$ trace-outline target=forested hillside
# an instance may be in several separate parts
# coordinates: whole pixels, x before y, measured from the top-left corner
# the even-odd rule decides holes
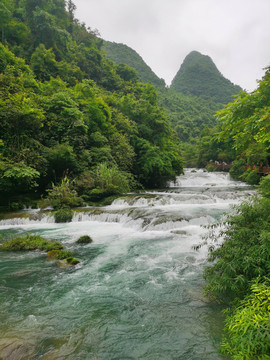
[[[193,51],[187,55],[177,74],[173,80],[170,89],[188,95],[192,95],[200,97],[207,100],[211,100],[218,104],[226,104],[232,100],[232,96],[238,93],[242,89],[238,86],[233,84],[221,74],[212,60],[209,56],[203,55],[196,51]]]
[[[105,51],[107,56],[113,61],[118,64],[123,63],[135,69],[138,75],[139,81],[152,84],[157,87],[161,89],[165,89],[165,81],[159,78],[145,62],[142,58],[136,51],[124,44],[116,43],[114,42],[104,41],[102,47]]]
[[[0,115],[1,119],[0,128],[0,183],[1,199],[35,190],[42,193],[53,183],[57,183],[65,176],[71,179],[76,190],[87,199],[129,190],[134,184],[150,187],[161,186],[182,172],[182,163],[178,144],[164,111],[157,103],[157,93],[153,86],[137,82],[137,75],[135,70],[123,64],[117,65],[105,57],[101,51],[102,41],[92,30],[74,18],[75,5],[70,1],[58,0],[51,1],[37,0],[6,0],[1,2],[0,61]]]
[[[234,95],[242,89],[238,86],[234,85],[228,80],[223,77],[209,56],[203,55],[195,51],[191,52],[186,58],[179,71],[175,77],[170,88],[165,88],[161,81],[153,72],[140,56],[132,49],[126,45],[109,42],[104,42],[104,48],[108,57],[117,63],[124,63],[136,69],[140,80],[145,83],[149,82],[156,86],[158,90],[158,99],[159,103],[164,109],[169,119],[171,126],[175,131],[181,143],[184,164],[191,167],[204,166],[206,161],[213,159],[212,155],[208,150],[205,157],[201,152],[201,148],[204,147],[205,135],[212,131],[216,125],[215,113],[222,108],[224,104],[232,101]],[[224,155],[221,150],[218,160],[224,160]],[[231,160],[234,157],[226,158]]]
[[[171,124],[181,142],[183,158],[186,167],[196,167],[203,164],[199,163],[199,142],[202,136],[207,133],[216,126],[216,120],[214,116],[215,112],[219,109],[219,105],[212,101],[207,101],[198,97],[185,95],[173,91],[168,88],[166,91],[159,94],[159,99],[160,103],[164,108],[169,118]]]

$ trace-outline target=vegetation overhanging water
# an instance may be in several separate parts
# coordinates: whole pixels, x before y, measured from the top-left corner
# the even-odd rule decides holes
[[[207,247],[197,252],[192,247],[201,242],[201,237],[207,230],[204,226],[215,222],[236,203],[252,192],[242,184],[229,180],[228,174],[188,170],[170,189],[118,199],[111,205],[100,209],[90,208],[76,214],[70,224],[55,224],[48,215],[40,220],[21,219],[3,220],[0,224],[1,235],[30,233],[41,234],[46,238],[60,241],[80,259],[81,263],[71,270],[58,269],[53,262],[46,261],[45,255],[39,252],[1,253],[0,282],[1,291],[0,306],[0,330],[3,335],[0,344],[0,356],[5,358],[36,359],[154,359],[216,359],[221,358],[217,350],[223,325],[221,308],[206,301],[202,296],[203,277],[202,272],[206,261]],[[75,244],[77,237],[87,234],[94,239],[94,243],[84,246]]]

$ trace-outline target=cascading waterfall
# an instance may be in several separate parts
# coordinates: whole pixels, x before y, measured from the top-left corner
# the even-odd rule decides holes
[[[0,331],[2,335],[0,341],[0,359],[40,359],[44,360],[61,359],[75,360],[88,359],[108,360],[115,359],[136,359],[167,360],[174,359],[211,360],[222,359],[217,350],[223,323],[219,306],[207,302],[202,296],[203,279],[202,274],[206,261],[207,247],[194,251],[193,246],[201,242],[201,236],[208,231],[204,226],[214,223],[231,209],[229,208],[254,192],[244,184],[230,180],[227,173],[208,173],[201,170],[187,170],[169,189],[138,194],[129,194],[114,201],[112,205],[101,208],[87,208],[76,211],[71,224],[55,224],[52,215],[33,211],[29,214],[0,221],[0,232],[3,236],[16,234],[37,233],[49,239],[60,240],[81,262],[71,270],[59,270],[54,263],[46,261],[44,254],[37,252],[15,253],[0,253]],[[82,235],[90,235],[95,242],[85,246],[76,245],[75,240]]]

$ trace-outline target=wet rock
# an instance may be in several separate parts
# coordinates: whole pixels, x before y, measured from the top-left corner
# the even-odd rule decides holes
[[[187,235],[188,234],[187,231],[183,230],[175,230],[171,231],[171,233],[179,235]]]
[[[23,360],[29,360],[34,359],[33,350],[33,344],[28,343],[24,343],[20,340],[16,339],[1,339],[0,342],[0,360],[14,360],[18,359]]]
[[[47,260],[63,260],[67,258],[71,257],[72,253],[71,251],[56,250],[52,250],[48,252],[46,256]]]
[[[76,243],[81,244],[88,244],[93,242],[93,240],[90,236],[86,235],[82,236],[76,241]]]
[[[80,263],[80,261],[72,257],[71,257],[64,259],[57,262],[57,266],[62,269],[69,269],[74,266]]]

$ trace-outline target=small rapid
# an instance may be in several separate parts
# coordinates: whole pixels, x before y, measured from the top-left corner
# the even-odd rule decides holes
[[[46,261],[45,255],[39,252],[13,253],[0,252],[0,331],[2,335],[0,342],[0,358],[15,359],[119,360],[134,359],[160,360],[169,359],[216,360],[221,358],[217,350],[224,321],[219,306],[208,302],[202,296],[203,279],[202,274],[206,262],[207,247],[195,252],[194,246],[201,242],[201,238],[207,231],[205,226],[215,223],[236,204],[253,194],[253,190],[242,183],[231,181],[226,173],[208,173],[201,170],[188,170],[166,189],[136,194],[129,194],[114,201],[111,205],[100,208],[91,207],[76,210],[70,224],[55,224],[52,214],[33,211],[0,221],[0,233],[4,236],[29,233],[40,234],[46,238],[61,241],[82,262],[70,270],[63,270],[56,267],[54,263]],[[92,244],[80,247],[75,241],[82,235],[90,235],[94,240]]]

